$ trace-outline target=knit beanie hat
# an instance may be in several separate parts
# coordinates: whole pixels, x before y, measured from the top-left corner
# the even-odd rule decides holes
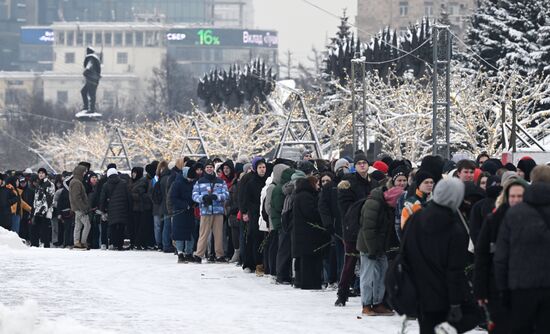
[[[354,156],[354,164],[356,164],[360,161],[366,161],[368,164],[368,161],[367,156],[363,153],[359,153]]]
[[[434,190],[433,195],[433,200],[435,203],[453,210],[457,210],[463,202],[465,190],[465,186],[463,182],[456,178],[446,178],[437,183]]]
[[[370,175],[372,178],[379,182],[385,179],[386,177],[386,175],[382,172],[378,170],[374,170]]]
[[[385,174],[387,174],[389,169],[388,165],[381,161],[376,161],[373,163],[373,167],[379,171]]]
[[[390,175],[391,179],[394,184],[396,180],[399,176],[403,176],[408,177],[409,173],[409,169],[404,165],[401,165],[396,168],[392,170],[391,169]]]
[[[420,169],[415,175],[415,180],[417,188],[427,179],[431,179],[435,182],[434,178],[432,174],[424,170]]]
[[[107,171],[107,177],[110,177],[112,175],[117,175],[118,173],[118,171],[114,168],[109,168]]]
[[[349,168],[349,164],[348,160],[347,160],[343,158],[337,160],[334,166],[334,171],[336,172],[340,169],[344,167]]]

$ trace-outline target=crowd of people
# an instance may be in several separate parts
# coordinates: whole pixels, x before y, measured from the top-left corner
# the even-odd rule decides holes
[[[272,277],[273,283],[290,285],[300,289],[334,289],[337,293],[336,306],[345,306],[350,297],[360,297],[364,316],[394,316],[385,279],[397,254],[406,259],[415,288],[420,333],[434,333],[434,328],[445,322],[461,332],[483,325],[493,333],[550,333],[550,166],[537,164],[527,156],[514,165],[481,153],[474,161],[457,154],[451,161],[437,156],[425,156],[417,166],[406,159],[394,159],[386,155],[371,163],[363,151],[356,151],[354,156],[330,161],[315,159],[307,150],[299,161],[276,159],[269,162],[262,158],[229,160],[180,158],[172,162],[154,161],[144,167],[134,167],[129,174],[121,173],[113,163],[101,174],[94,173],[89,163],[79,163],[73,171],[51,176],[45,168],[0,174],[0,225],[15,232],[32,247],[112,250],[152,250],[177,255],[177,263],[235,263],[248,273]]]

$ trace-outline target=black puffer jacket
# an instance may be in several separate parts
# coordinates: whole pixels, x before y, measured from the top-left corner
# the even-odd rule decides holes
[[[497,237],[504,217],[509,208],[508,204],[502,204],[497,210],[488,216],[482,226],[476,243],[475,250],[474,290],[475,299],[485,299],[498,297],[498,291],[495,280],[493,263],[493,259]]]
[[[427,206],[413,215],[406,224],[404,238],[406,238],[404,251],[413,271],[413,278],[417,285],[420,307],[425,312],[437,312],[446,311],[450,305],[460,304],[468,299],[467,280],[465,274],[465,269],[467,261],[468,235],[456,214],[450,209],[430,201]]]
[[[336,182],[331,182],[323,187],[320,194],[318,207],[324,227],[335,232],[338,236],[342,237],[343,233],[342,226],[342,218],[339,210],[337,198],[338,198],[338,191],[337,187],[338,181]]]
[[[544,183],[535,183],[526,189],[523,202],[509,209],[504,218],[498,236],[494,258],[495,276],[499,290],[506,290],[550,288],[550,184]]]
[[[261,177],[254,172],[250,179],[244,184],[242,189],[243,193],[243,200],[241,210],[242,214],[247,214],[257,220],[260,215],[260,198],[261,192],[264,186],[267,179],[267,176]],[[254,222],[257,223],[257,221]]]
[[[322,223],[318,208],[318,192],[313,188],[308,180],[304,178],[300,178],[296,180],[296,187],[293,208],[293,219],[294,227],[292,230],[292,256],[296,258],[306,255],[322,254],[329,247],[319,248],[330,240],[329,234],[322,230]]]
[[[100,202],[100,209],[108,214],[108,221],[109,225],[120,224],[127,224],[131,216],[132,204],[132,200],[127,183],[122,180],[119,175],[115,174],[108,177],[108,179],[102,190]]]
[[[478,239],[479,234],[483,224],[488,215],[492,212],[495,206],[496,199],[502,189],[501,187],[490,187],[487,191],[487,197],[481,200],[474,204],[471,210],[469,220],[469,224],[472,241],[476,244]]]

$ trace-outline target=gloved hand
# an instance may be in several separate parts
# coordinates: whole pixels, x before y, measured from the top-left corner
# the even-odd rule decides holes
[[[215,201],[218,200],[218,196],[216,194],[212,194],[210,195],[211,201]]]
[[[202,200],[203,204],[208,206],[212,204],[212,203],[210,195],[204,195],[202,198]]]
[[[450,309],[447,317],[447,321],[451,323],[455,323],[459,322],[462,318],[463,316],[461,308],[461,305],[450,305]]]

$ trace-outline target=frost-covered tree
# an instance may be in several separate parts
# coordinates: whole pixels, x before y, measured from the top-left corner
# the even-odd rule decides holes
[[[541,30],[548,18],[548,4],[541,0],[478,0],[478,7],[472,17],[472,25],[467,34],[468,43],[472,49],[488,62],[490,66],[481,61],[480,65],[490,70],[494,67],[506,67],[518,70],[522,74],[530,74],[540,69],[537,59],[539,52],[539,45],[548,43],[548,34]]]

